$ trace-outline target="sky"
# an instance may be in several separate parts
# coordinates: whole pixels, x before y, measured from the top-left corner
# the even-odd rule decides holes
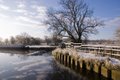
[[[25,32],[31,35],[32,36],[37,37],[44,38],[44,36],[49,35],[49,31],[47,29],[48,27],[43,23],[47,16],[46,15],[47,9],[51,8],[51,7],[56,9],[59,8],[58,1],[60,0],[0,0],[0,37],[4,39],[7,38],[9,38],[11,36],[15,36],[24,32]],[[118,27],[120,27],[120,0],[85,0],[85,1],[88,5],[94,12],[93,16],[101,20],[103,20],[105,25],[100,28],[98,28],[99,33],[96,35],[89,35],[90,39],[113,39],[114,37],[115,32]]]

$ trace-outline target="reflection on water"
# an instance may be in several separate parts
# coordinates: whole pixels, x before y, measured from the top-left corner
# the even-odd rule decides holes
[[[0,50],[0,80],[87,80],[87,79],[82,77],[79,75],[77,75],[64,68],[59,67],[62,65],[56,64],[56,63],[51,55],[47,53],[47,52],[38,56],[39,55],[35,56],[29,56],[28,53],[31,53],[35,51],[17,51],[13,50],[15,51],[10,50],[9,52],[9,50],[5,51],[4,50]]]
[[[52,60],[52,56],[48,55],[49,56],[42,56],[44,55],[38,56],[27,56],[26,51],[18,51],[18,52],[16,51],[11,51],[6,53],[4,52],[5,53],[1,52],[0,55],[0,80],[2,79],[3,80],[14,80],[18,79],[27,80],[37,80],[38,76],[40,80],[46,76],[44,75],[46,75],[50,72],[52,71],[52,67],[51,67],[50,63],[53,59]],[[16,54],[14,53],[16,52]],[[21,54],[19,53],[21,52]]]

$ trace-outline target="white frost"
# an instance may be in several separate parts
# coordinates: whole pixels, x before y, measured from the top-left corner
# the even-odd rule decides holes
[[[86,53],[80,52],[78,50],[78,53],[75,49],[71,48],[61,49],[59,48],[55,50],[54,49],[53,54],[55,53],[56,54],[57,53],[68,54],[74,57],[75,58],[79,59],[80,61],[83,60],[86,62],[88,62],[99,65],[104,65],[106,68],[111,69],[116,69],[114,70],[119,69],[120,71],[120,60],[113,58],[107,56],[105,57],[98,55],[90,53]]]

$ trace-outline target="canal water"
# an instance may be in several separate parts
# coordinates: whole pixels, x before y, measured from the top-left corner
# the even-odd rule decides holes
[[[13,50],[0,50],[0,80],[91,80],[86,77],[82,77],[82,76],[77,74],[69,69],[68,69],[65,67],[61,65],[56,62],[51,54],[51,52],[43,51],[39,51],[39,54],[36,55],[30,54],[35,52],[37,51],[29,51]]]

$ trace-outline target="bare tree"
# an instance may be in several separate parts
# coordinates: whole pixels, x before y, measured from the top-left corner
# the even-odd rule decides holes
[[[10,38],[10,42],[11,44],[15,44],[16,41],[14,37],[12,35]]]
[[[102,23],[103,22],[99,21],[96,19],[92,17],[93,11],[89,9],[87,4],[83,1],[85,0],[60,0],[60,4],[62,8],[58,9],[60,10],[56,10],[50,9],[52,10],[48,10],[48,18],[46,22],[50,27],[49,26],[49,30],[51,30],[58,35],[65,37],[67,37],[71,39],[71,41],[76,42],[82,42],[82,40],[87,39],[89,34],[96,34],[97,32],[97,31],[96,27],[101,25]]]
[[[53,44],[54,42],[54,45],[59,45],[62,41],[61,37],[58,36],[54,34],[53,36],[52,34],[51,40]]]
[[[118,42],[119,44],[120,42],[120,26],[116,31],[115,36],[116,34],[116,38]]]
[[[47,36],[45,36],[45,43],[46,41],[47,45],[51,45],[49,44],[52,43],[50,38]]]
[[[3,44],[2,39],[0,36],[0,45],[2,45]]]
[[[8,45],[9,44],[9,40],[6,38],[4,41],[5,45]]]
[[[116,35],[117,39],[119,39],[120,41],[120,29],[119,27],[116,31]]]
[[[32,37],[30,39],[30,45],[40,45],[42,41],[40,38],[36,38]]]
[[[24,32],[25,33],[21,33],[21,34],[16,36],[16,40],[18,44],[29,45],[30,43],[30,37],[32,37],[28,34]]]

